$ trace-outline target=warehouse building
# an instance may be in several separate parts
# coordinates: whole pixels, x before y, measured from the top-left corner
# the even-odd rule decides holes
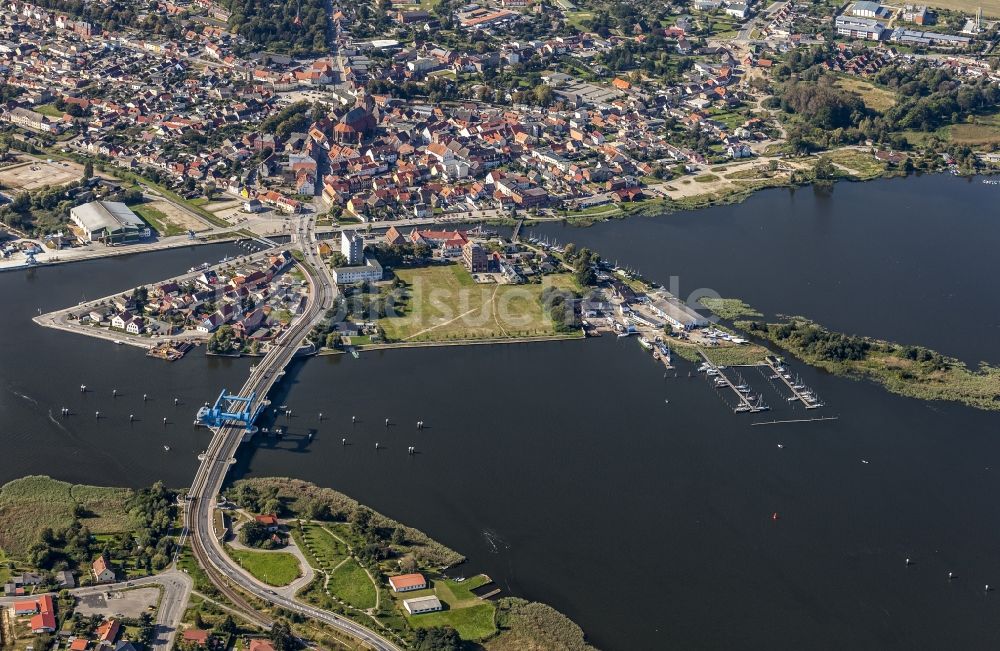
[[[79,239],[84,242],[102,242],[108,245],[134,242],[150,236],[150,230],[147,224],[143,221],[123,203],[107,201],[95,201],[72,208],[70,212],[70,220],[77,228]]]
[[[409,615],[415,615],[430,612],[434,612],[442,610],[442,605],[438,598],[434,596],[425,596],[404,600],[403,604]]]

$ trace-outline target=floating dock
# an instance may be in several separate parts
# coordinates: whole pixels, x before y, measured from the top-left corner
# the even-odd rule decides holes
[[[154,346],[147,351],[147,356],[163,359],[167,361],[175,361],[182,358],[188,352],[195,347],[195,344],[188,342],[181,342],[175,343],[167,342],[163,342]]]
[[[768,406],[764,404],[759,396],[756,403],[750,401],[748,394],[740,390],[728,377],[725,373],[708,358],[703,351],[699,351],[709,372],[709,377],[713,377],[722,382],[721,386],[717,381],[715,385],[719,388],[725,386],[732,390],[737,397],[739,402],[734,411],[738,413],[756,413],[768,410]]]
[[[754,426],[763,425],[783,424],[804,423],[812,422],[833,421],[839,420],[839,416],[828,416],[822,417],[800,419],[778,420],[755,422],[750,424]]]
[[[787,387],[792,394],[790,401],[799,400],[806,409],[816,409],[823,406],[823,403],[818,400],[813,393],[801,384],[793,384],[787,368],[774,356],[769,355],[764,359],[767,365],[778,379]]]

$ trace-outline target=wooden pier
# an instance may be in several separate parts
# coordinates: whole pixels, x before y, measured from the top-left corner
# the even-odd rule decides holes
[[[712,370],[716,371],[717,375],[715,377],[722,380],[728,388],[730,388],[738,398],[740,405],[734,410],[743,413],[743,412],[756,413],[768,409],[768,407],[757,404],[752,403],[744,392],[740,391],[725,374],[722,370],[717,367],[707,356],[704,352],[699,350],[699,353]]]
[[[807,409],[816,409],[824,405],[815,398],[809,398],[805,395],[806,391],[797,388],[786,375],[786,369],[773,358],[769,355],[765,360],[767,365],[778,379],[780,379],[791,392],[794,398],[800,402]],[[810,391],[809,395],[813,395]]]

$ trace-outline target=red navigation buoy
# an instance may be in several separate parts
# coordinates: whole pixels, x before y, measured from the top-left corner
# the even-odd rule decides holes
[[[779,519],[779,516],[778,512],[774,512],[772,515],[772,521],[775,521]]]

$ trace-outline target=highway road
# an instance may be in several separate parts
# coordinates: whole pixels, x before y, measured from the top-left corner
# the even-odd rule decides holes
[[[255,610],[237,590],[330,626],[378,651],[398,651],[398,647],[378,634],[351,620],[279,595],[239,571],[235,561],[228,556],[214,533],[213,514],[224,479],[244,435],[243,426],[227,424],[216,431],[206,451],[191,486],[185,511],[185,524],[196,558],[219,590],[260,625],[267,627],[273,622]],[[316,245],[314,215],[307,215],[296,225],[289,248],[299,248],[304,254],[303,265],[312,285],[306,309],[302,315],[274,344],[270,351],[256,365],[238,394],[245,397],[255,392],[258,400],[265,400],[267,393],[299,349],[302,339],[333,303],[337,290],[331,274],[319,257]]]

